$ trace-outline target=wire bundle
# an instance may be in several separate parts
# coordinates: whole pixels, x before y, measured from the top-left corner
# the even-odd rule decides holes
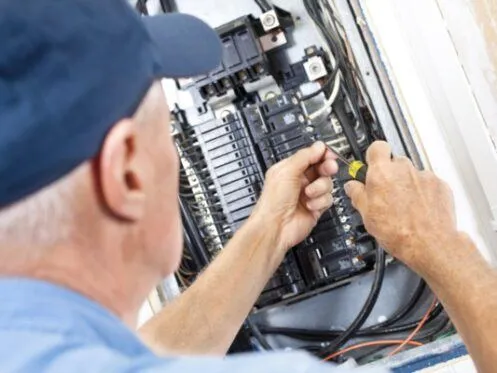
[[[267,0],[255,0],[256,4],[258,5],[261,10],[262,13],[265,13],[271,10],[272,8],[268,2]]]
[[[407,316],[413,311],[426,289],[426,283],[421,279],[408,302],[400,307],[387,321],[359,330],[351,335],[349,339],[371,337],[380,338],[370,341],[364,341],[351,345],[339,350],[337,346],[340,336],[345,334],[344,331],[334,330],[317,330],[290,328],[259,326],[261,334],[277,334],[305,341],[320,343],[331,342],[325,349],[312,345],[305,348],[325,360],[332,360],[346,353],[360,349],[378,346],[382,348],[397,344],[400,346],[389,354],[394,355],[407,345],[412,346],[419,345],[422,341],[431,340],[451,325],[449,318],[444,314],[441,304],[434,298],[432,302],[421,319],[403,324],[393,325]],[[410,332],[405,338],[401,339],[390,337],[405,332]],[[363,358],[375,352],[374,350],[366,353]],[[428,327],[431,322],[435,325]]]
[[[135,7],[137,11],[143,15],[148,15],[147,0],[138,0],[136,3]]]
[[[346,41],[341,35],[338,27],[342,27],[328,1],[316,0],[303,0],[306,9],[309,15],[318,28],[322,35],[330,52],[332,75],[323,85],[320,89],[315,92],[303,97],[304,100],[308,100],[323,92],[328,93],[333,82],[335,82],[334,88],[339,85],[344,96],[361,128],[367,136],[370,142],[383,137],[376,123],[376,114],[373,107],[368,106],[373,122],[371,126],[367,126],[362,112],[360,103],[363,102],[367,103],[371,101],[366,91],[361,92],[367,97],[362,97],[358,87],[365,87],[360,75],[356,70],[351,60],[353,58],[348,51],[349,49]],[[341,96],[332,90],[326,103],[317,113],[322,114],[329,108],[334,106],[338,102],[337,98]],[[357,149],[352,149],[354,157],[357,159],[362,159],[362,154],[356,154]],[[340,79],[337,79],[337,71],[341,72]],[[348,138],[349,142],[357,141],[352,138]],[[341,118],[340,123],[345,119],[349,122],[346,118]],[[340,100],[343,107],[344,105],[343,100]],[[313,113],[311,117],[318,116]]]

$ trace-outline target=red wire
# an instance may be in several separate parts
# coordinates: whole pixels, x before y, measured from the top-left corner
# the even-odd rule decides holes
[[[415,336],[428,320],[430,314],[434,308],[437,302],[437,298],[434,297],[433,301],[421,320],[420,321],[417,326],[405,340],[381,340],[377,341],[365,342],[350,346],[331,354],[324,359],[324,361],[331,360],[345,353],[358,349],[365,347],[383,345],[391,345],[400,344],[397,348],[388,355],[393,356],[394,355],[407,345],[416,346],[418,347],[424,344],[412,340]]]
[[[358,349],[365,347],[374,346],[384,345],[407,344],[418,347],[423,345],[422,343],[414,341],[396,340],[379,340],[377,341],[365,342],[350,346],[336,352],[326,357],[324,360],[325,361],[331,360],[345,353]]]
[[[430,306],[421,320],[417,326],[412,332],[404,341],[403,343],[399,345],[396,349],[391,352],[388,356],[392,356],[399,352],[406,345],[410,342],[424,325],[427,321],[431,312],[434,308],[437,302],[437,298],[435,296]]]

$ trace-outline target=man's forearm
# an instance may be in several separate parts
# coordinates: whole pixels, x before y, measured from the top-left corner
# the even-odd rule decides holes
[[[484,259],[477,250],[472,241],[462,234],[444,244],[451,245],[450,250],[439,250],[445,252],[450,251],[450,255],[443,257],[434,253],[434,261],[430,264],[426,263],[420,271],[443,304],[463,339],[477,367],[479,372],[494,372],[497,365],[497,274]]]
[[[185,293],[143,326],[140,333],[145,343],[159,354],[167,354],[172,352],[178,354],[225,354],[241,325],[269,279],[281,261],[284,250],[278,247],[276,229],[268,229],[267,225],[262,221],[251,218],[236,234],[213,262]]]

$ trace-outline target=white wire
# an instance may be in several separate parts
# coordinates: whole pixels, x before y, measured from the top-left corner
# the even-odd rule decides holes
[[[335,80],[333,88],[329,98],[326,101],[322,107],[314,112],[308,115],[308,119],[313,120],[317,118],[323,114],[332,106],[338,95],[340,87],[341,79],[341,72],[339,71],[338,70]]]

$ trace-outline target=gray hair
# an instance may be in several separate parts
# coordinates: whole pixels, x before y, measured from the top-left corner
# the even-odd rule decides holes
[[[52,247],[68,240],[76,219],[74,207],[74,202],[77,198],[78,187],[77,186],[81,179],[81,174],[82,165],[69,174],[52,184],[20,201],[0,210],[0,246],[4,246],[4,250],[13,249],[12,255],[32,258],[42,253],[34,248]]]

